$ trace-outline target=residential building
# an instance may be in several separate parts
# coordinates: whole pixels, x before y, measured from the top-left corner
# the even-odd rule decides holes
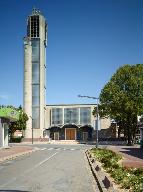
[[[16,110],[12,108],[8,107],[0,107],[0,147],[8,147],[9,141],[8,142],[9,138],[9,125],[10,123],[18,120],[19,118],[19,112]]]

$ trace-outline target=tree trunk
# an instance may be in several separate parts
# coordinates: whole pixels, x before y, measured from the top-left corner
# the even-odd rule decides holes
[[[127,130],[127,145],[130,145],[128,146],[132,145],[132,133],[130,125],[128,125]]]
[[[121,128],[119,126],[118,131],[118,138],[120,138],[121,132]]]

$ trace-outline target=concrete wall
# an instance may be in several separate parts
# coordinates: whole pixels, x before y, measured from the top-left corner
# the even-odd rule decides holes
[[[3,139],[4,135],[3,131],[4,131],[2,126],[1,119],[0,117],[0,147],[3,147],[3,142],[4,144]]]
[[[24,110],[26,114],[27,114],[29,119],[28,120],[26,124],[26,126],[25,137],[28,138],[30,137],[31,138],[32,119],[32,62],[31,64],[32,58],[32,51],[31,42],[29,38],[25,38],[24,41]]]
[[[0,147],[8,147],[8,124],[6,121],[5,123],[1,121],[3,120],[0,118]]]

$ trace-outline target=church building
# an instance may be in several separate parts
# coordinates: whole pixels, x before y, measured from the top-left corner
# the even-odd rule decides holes
[[[95,129],[95,124],[96,118],[92,114],[93,109],[97,105],[89,104],[80,104],[58,105],[46,105],[45,100],[46,102],[46,56],[47,38],[48,26],[46,20],[41,12],[37,9],[33,9],[32,13],[28,16],[27,23],[27,34],[24,38],[24,111],[28,116],[27,127],[25,131],[25,138],[31,140],[29,139],[39,140],[37,139],[60,140],[72,140],[74,141],[78,140],[83,141],[90,141],[93,139],[96,132]],[[111,124],[109,119],[102,119],[100,122],[101,129],[105,130],[109,129]]]

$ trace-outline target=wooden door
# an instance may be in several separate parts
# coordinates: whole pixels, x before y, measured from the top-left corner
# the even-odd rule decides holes
[[[76,130],[71,128],[72,129],[66,129],[66,140],[75,140],[75,135],[76,131],[75,133]]]

